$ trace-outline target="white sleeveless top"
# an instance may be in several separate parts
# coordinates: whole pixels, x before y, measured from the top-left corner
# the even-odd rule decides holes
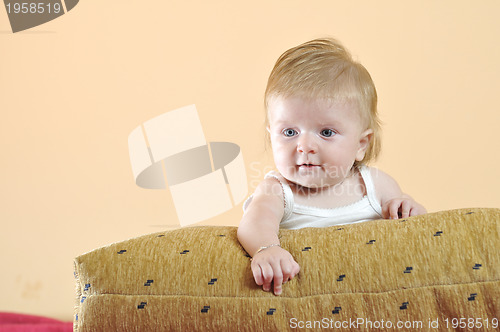
[[[360,200],[348,205],[335,208],[320,208],[309,206],[301,205],[294,203],[294,199],[292,191],[287,182],[282,179],[279,173],[272,171],[266,174],[265,178],[274,178],[278,180],[283,188],[284,200],[284,214],[280,223],[280,228],[287,229],[298,229],[308,227],[325,227],[362,222],[370,220],[382,219],[382,209],[380,203],[377,199],[375,194],[375,190],[369,168],[365,166],[359,166],[359,170],[365,185],[366,195]],[[244,202],[243,208],[245,211],[252,199],[253,195]]]

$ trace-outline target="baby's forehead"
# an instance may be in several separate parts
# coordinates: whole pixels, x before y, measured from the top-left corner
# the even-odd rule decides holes
[[[271,98],[268,102],[268,117],[270,122],[285,121],[295,117],[306,120],[307,119],[313,118],[319,121],[323,120],[327,121],[335,119],[339,121],[344,120],[361,121],[362,117],[361,111],[358,100],[348,99],[316,98],[305,96],[279,96]]]

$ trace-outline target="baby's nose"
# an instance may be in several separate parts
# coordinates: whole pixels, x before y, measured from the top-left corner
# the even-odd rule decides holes
[[[297,146],[297,151],[300,153],[316,153],[318,148],[313,136],[312,138],[310,134],[304,133],[299,138]]]

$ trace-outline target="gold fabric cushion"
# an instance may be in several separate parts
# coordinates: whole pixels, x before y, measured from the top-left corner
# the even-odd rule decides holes
[[[481,208],[446,211],[397,220],[379,220],[342,226],[280,231],[281,245],[292,254],[302,269],[298,276],[284,285],[281,297],[264,291],[254,283],[248,255],[237,240],[235,226],[205,226],[185,228],[142,236],[94,250],[75,259],[75,275],[77,279],[77,301],[74,325],[76,331],[281,331],[299,328],[341,328],[348,330],[405,328],[427,330],[439,326],[440,330],[452,329],[452,323],[463,323],[453,319],[474,319],[474,328],[481,321],[483,328],[489,323],[490,329],[500,316],[500,209]]]

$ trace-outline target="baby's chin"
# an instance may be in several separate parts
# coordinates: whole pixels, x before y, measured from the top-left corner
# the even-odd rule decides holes
[[[319,189],[328,187],[331,185],[325,179],[317,174],[300,175],[296,173],[294,174],[283,174],[282,172],[283,177],[289,182],[295,185],[306,188],[313,189]]]

